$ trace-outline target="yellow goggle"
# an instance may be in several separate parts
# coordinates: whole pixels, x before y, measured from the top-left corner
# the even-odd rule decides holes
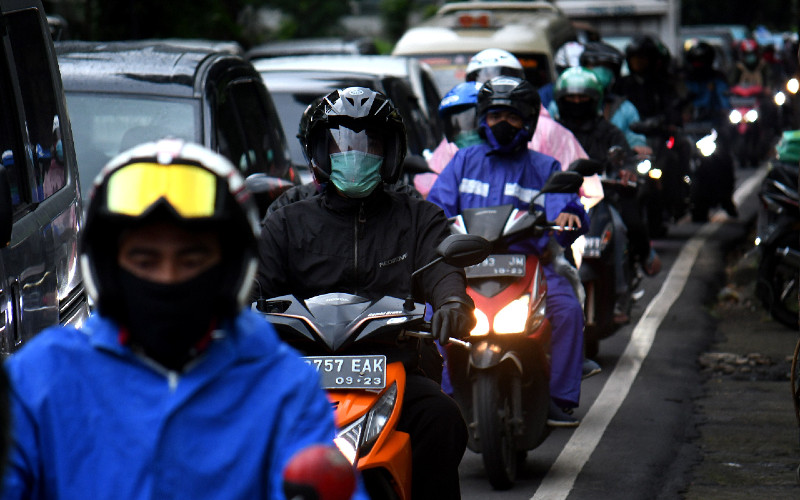
[[[117,170],[110,175],[107,185],[107,207],[110,212],[123,215],[140,216],[157,201],[164,198],[181,217],[188,218],[210,217],[215,213],[217,190],[217,178],[213,173],[200,167],[192,165],[145,163],[133,163]]]

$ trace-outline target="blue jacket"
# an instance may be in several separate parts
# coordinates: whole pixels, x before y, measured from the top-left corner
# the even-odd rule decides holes
[[[488,144],[483,143],[459,150],[441,173],[429,193],[427,200],[439,205],[448,217],[459,214],[463,209],[511,204],[520,209],[526,209],[551,174],[561,170],[559,162],[551,157],[526,148],[507,155],[494,154]],[[569,246],[576,237],[588,229],[588,217],[576,194],[548,194],[540,196],[536,204],[544,207],[548,220],[553,220],[562,212],[572,213],[581,217],[582,231],[556,233],[556,240],[563,246]],[[548,235],[513,244],[509,249],[528,254],[539,254],[547,247]]]
[[[112,321],[96,315],[89,318],[82,330],[57,326],[41,333],[5,363],[12,383],[13,443],[2,499],[230,499],[283,498],[281,476],[288,459],[298,450],[313,443],[330,443],[336,434],[330,403],[318,386],[316,373],[276,336],[271,326],[256,314],[246,310],[215,333],[208,351],[182,374],[166,371],[117,342],[118,329]]]

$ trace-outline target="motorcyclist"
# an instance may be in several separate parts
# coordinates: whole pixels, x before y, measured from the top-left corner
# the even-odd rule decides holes
[[[737,48],[737,59],[734,80],[737,85],[746,86],[751,86],[766,87],[770,82],[769,68],[762,56],[760,48],[756,40],[749,38],[740,41]]]
[[[640,115],[633,103],[624,96],[613,93],[614,82],[620,78],[622,64],[625,59],[624,54],[612,45],[600,41],[586,43],[579,57],[579,65],[593,72],[603,87],[603,117],[622,130],[630,147],[641,157],[653,154],[652,148],[648,147],[646,137],[631,130],[630,124],[640,121]]]
[[[458,84],[442,98],[438,111],[444,125],[445,137],[433,152],[431,157],[428,161],[428,165],[432,173],[417,174],[414,178],[414,186],[422,196],[426,196],[439,174],[453,156],[457,150],[477,143],[481,141],[477,131],[477,119],[476,115],[477,93],[482,83],[473,81]]]
[[[607,162],[607,175],[613,178],[618,178],[624,182],[636,181],[636,173],[628,167],[630,162],[617,163],[609,160],[608,153],[613,147],[622,148],[622,158],[630,159],[633,154],[622,131],[605,119],[601,112],[600,104],[603,97],[603,88],[593,72],[581,67],[574,67],[564,72],[557,80],[554,96],[558,107],[561,123],[574,133],[592,159]],[[661,267],[660,259],[651,244],[648,229],[642,219],[639,201],[635,195],[623,196],[616,196],[615,202],[628,231],[629,247],[634,261],[639,263],[647,275],[657,274]],[[622,323],[626,322],[624,307],[619,307],[615,314],[617,322]],[[625,297],[627,290],[621,292],[620,298]]]
[[[675,83],[670,71],[670,65],[671,57],[669,51],[663,43],[652,35],[642,34],[633,38],[626,48],[625,53],[630,74],[619,78],[614,85],[614,93],[625,97],[633,103],[643,120],[663,115],[666,125],[681,125],[681,117],[679,105],[680,101]]]
[[[59,326],[41,332],[5,363],[13,385],[14,445],[4,483],[3,499],[93,498],[282,498],[282,470],[295,452],[313,444],[334,442],[335,428],[327,397],[319,388],[317,375],[293,351],[279,340],[272,327],[243,306],[255,273],[257,210],[236,169],[225,158],[201,146],[177,140],[164,140],[135,147],[112,159],[96,180],[82,232],[82,273],[96,310],[81,329]]]
[[[528,81],[512,77],[502,76],[493,78],[484,84],[478,95],[479,129],[486,142],[459,151],[440,175],[430,192],[428,199],[441,206],[448,216],[453,216],[468,208],[509,204],[527,210],[533,197],[552,173],[562,169],[554,158],[528,149],[527,145],[536,128],[541,104],[535,88]],[[550,236],[520,242],[518,252],[540,255],[548,285],[547,314],[553,325],[552,362],[550,389],[552,401],[548,419],[549,425],[570,427],[579,425],[579,421],[568,413],[579,404],[583,357],[583,313],[570,282],[554,270],[547,251]],[[546,216],[561,226],[587,228],[588,216],[576,195],[551,194],[545,197]],[[561,246],[569,246],[581,231],[557,233],[555,237]]]
[[[436,259],[436,247],[449,233],[447,219],[438,207],[423,200],[386,188],[400,177],[406,150],[405,128],[397,110],[383,94],[367,88],[353,87],[331,92],[313,112],[308,131],[307,150],[316,178],[326,185],[321,195],[281,207],[266,219],[259,240],[260,264],[258,274],[259,294],[266,298],[288,294],[306,298],[330,292],[344,292],[372,298],[391,296],[403,298],[409,295],[433,305],[432,331],[439,341],[446,343],[450,336],[466,336],[475,324],[473,302],[466,293],[466,280],[463,270],[441,262],[429,268],[412,283],[411,273]],[[440,385],[442,362],[433,342],[410,342],[405,344],[408,355],[404,361],[408,373],[403,407],[397,429],[410,434],[412,454],[412,498],[456,498],[460,497],[458,465],[466,447],[467,429],[457,404],[442,392]]]

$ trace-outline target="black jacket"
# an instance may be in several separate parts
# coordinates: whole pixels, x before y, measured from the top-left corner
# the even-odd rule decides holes
[[[608,156],[609,149],[614,146],[618,146],[622,148],[626,158],[632,158],[634,154],[628,143],[624,133],[617,127],[604,118],[598,117],[593,120],[588,121],[580,124],[572,123],[568,120],[562,120],[560,123],[570,130],[584,149],[589,158],[600,161],[605,160]],[[615,172],[609,172],[610,175]]]
[[[450,233],[445,215],[440,208],[429,202],[401,193],[379,188],[364,200],[347,199],[330,189],[316,196],[284,206],[268,216],[263,225],[259,243],[260,264],[255,292],[261,297],[269,298],[289,294],[304,298],[331,292],[351,293],[370,298],[389,296],[405,298],[411,289],[411,273],[437,258],[436,247]],[[456,297],[472,304],[465,291],[466,283],[464,270],[440,263],[425,271],[415,284],[414,296],[417,301],[427,301],[437,308],[449,297]]]

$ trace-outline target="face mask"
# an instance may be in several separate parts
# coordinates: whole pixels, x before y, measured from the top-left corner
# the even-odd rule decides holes
[[[615,75],[611,69],[604,66],[599,66],[591,68],[591,69],[604,89],[608,89],[612,83],[614,79]]]
[[[131,343],[142,348],[146,355],[168,369],[179,370],[196,355],[195,346],[210,330],[212,323],[217,316],[217,295],[213,292],[223,280],[222,266],[218,264],[199,275],[186,281],[175,284],[162,284],[139,278],[120,268],[120,291],[125,320],[121,322],[128,329]]]
[[[459,133],[455,138],[454,143],[459,149],[463,149],[470,146],[481,143],[482,141],[477,130],[471,130]]]
[[[55,146],[55,154],[56,158],[59,163],[63,163],[64,161],[63,145],[61,140],[58,140]]]
[[[362,198],[368,196],[378,185],[381,181],[380,170],[384,160],[382,156],[375,155],[356,150],[330,154],[331,166],[331,173],[330,180],[341,193],[350,198]]]
[[[490,127],[492,134],[500,146],[506,146],[511,144],[521,129],[513,126],[505,120],[503,120]]]
[[[577,103],[564,100],[558,103],[559,113],[561,117],[567,120],[574,120],[583,121],[592,119],[598,115],[598,111],[594,103],[590,100]]]

